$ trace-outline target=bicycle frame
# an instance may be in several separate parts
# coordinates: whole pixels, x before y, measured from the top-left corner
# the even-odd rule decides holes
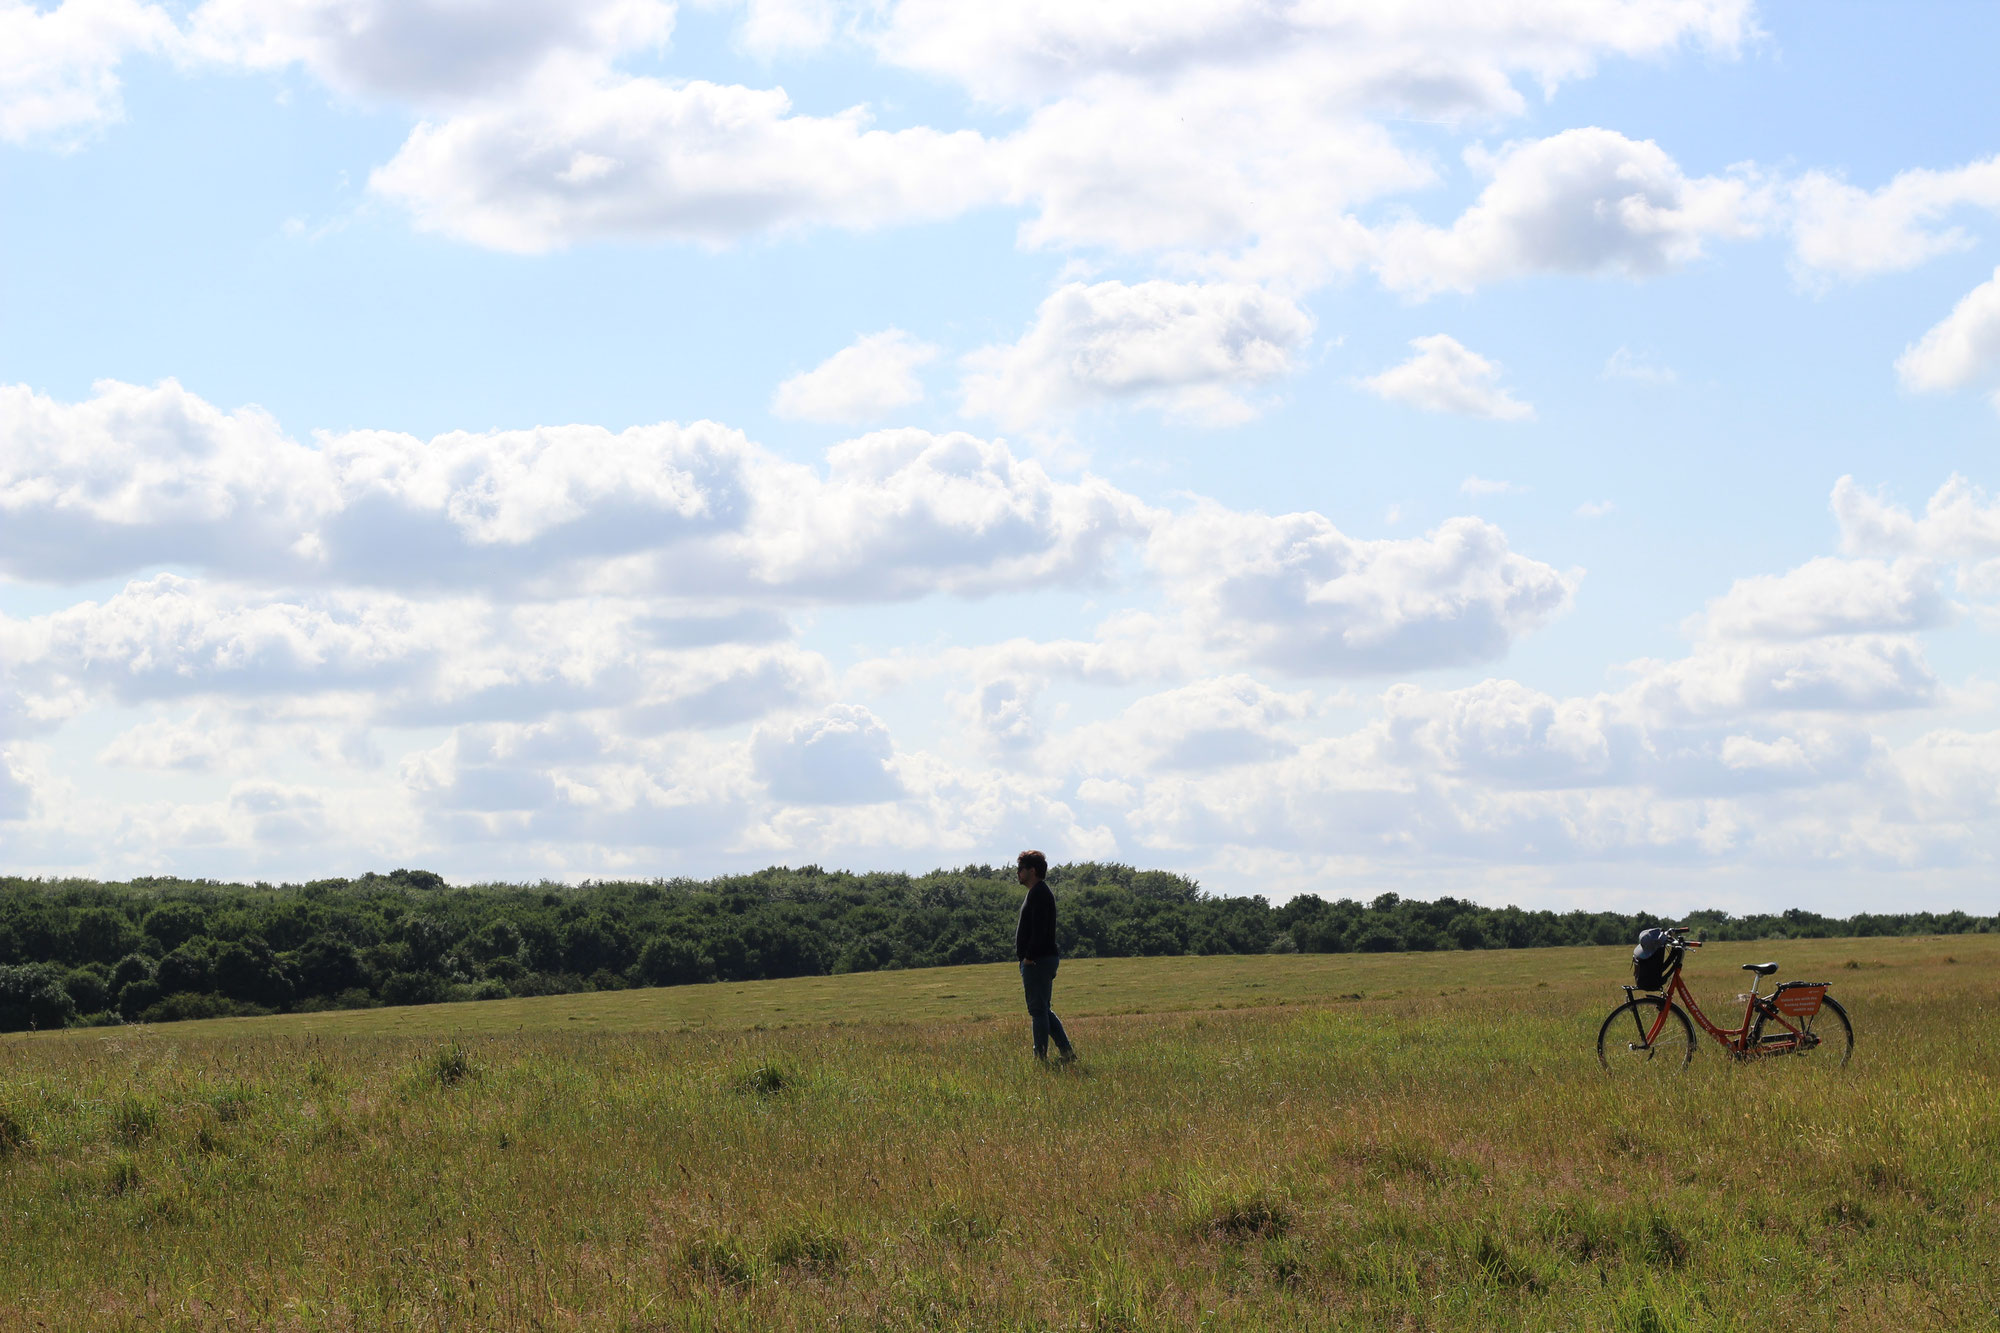
[[[1649,1030],[1639,1032],[1641,1046],[1650,1048],[1666,1024],[1671,1009],[1677,1001],[1703,1031],[1720,1043],[1734,1058],[1741,1059],[1791,1053],[1813,1040],[1811,1034],[1797,1026],[1757,991],[1758,977],[1753,977],[1751,990],[1746,1000],[1742,1024],[1735,1028],[1722,1028],[1708,1018],[1684,982],[1682,971],[1687,948],[1701,947],[1698,940],[1672,946],[1679,951],[1666,986],[1659,992],[1668,1003],[1661,1006]],[[1784,1031],[1775,1034],[1761,1032],[1759,1019],[1765,1025],[1776,1022]],[[1624,987],[1630,999],[1638,987],[1628,985]],[[1758,1032],[1758,1041],[1751,1045],[1752,1032]],[[1640,1026],[1635,1010],[1635,1027]]]

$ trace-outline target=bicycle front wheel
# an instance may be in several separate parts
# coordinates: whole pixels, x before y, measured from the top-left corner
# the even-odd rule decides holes
[[[1690,1063],[1695,1047],[1695,1034],[1688,1016],[1662,997],[1635,998],[1613,1010],[1600,1028],[1596,1050],[1601,1067],[1612,1076],[1630,1078],[1658,1077],[1682,1072]],[[1650,1044],[1645,1039],[1665,1008],[1667,1016]]]

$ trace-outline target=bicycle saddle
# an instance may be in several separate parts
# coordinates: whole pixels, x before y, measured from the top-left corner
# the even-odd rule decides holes
[[[1779,970],[1779,965],[1774,962],[1746,964],[1742,966],[1742,970],[1750,971],[1761,977],[1771,975]]]

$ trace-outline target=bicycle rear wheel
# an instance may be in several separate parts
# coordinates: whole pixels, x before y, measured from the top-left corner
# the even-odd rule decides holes
[[[1830,996],[1825,996],[1816,1014],[1795,1024],[1811,1040],[1794,1045],[1791,1033],[1781,1029],[1766,1039],[1763,1019],[1759,1019],[1751,1035],[1752,1048],[1756,1049],[1763,1041],[1784,1039],[1788,1047],[1783,1054],[1841,1068],[1845,1067],[1851,1057],[1854,1040],[1851,1023],[1845,1009]]]
[[[1660,996],[1636,998],[1614,1009],[1601,1026],[1596,1049],[1601,1068],[1616,1077],[1639,1079],[1677,1074],[1688,1066],[1695,1048],[1695,1033],[1687,1015]],[[1643,1044],[1663,1008],[1667,1010],[1666,1018],[1651,1044]]]

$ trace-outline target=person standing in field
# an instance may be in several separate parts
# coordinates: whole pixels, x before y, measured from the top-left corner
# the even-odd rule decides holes
[[[1016,951],[1020,966],[1027,1008],[1031,1017],[1035,1056],[1046,1063],[1048,1042],[1052,1036],[1064,1061],[1075,1059],[1075,1053],[1060,1020],[1051,1008],[1053,985],[1060,960],[1056,937],[1056,903],[1046,881],[1047,861],[1042,851],[1022,851],[1017,858],[1017,879],[1027,890],[1020,910],[1016,939]]]

